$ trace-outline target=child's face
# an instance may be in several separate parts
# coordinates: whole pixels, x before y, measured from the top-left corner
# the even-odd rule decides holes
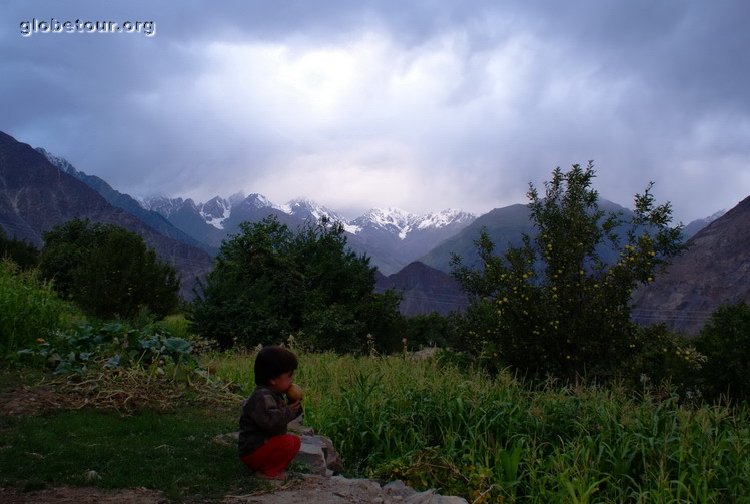
[[[282,393],[286,392],[289,388],[293,381],[293,372],[286,372],[274,378],[269,381],[269,388],[278,393]]]

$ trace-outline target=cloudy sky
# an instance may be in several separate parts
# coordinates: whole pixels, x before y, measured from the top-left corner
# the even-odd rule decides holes
[[[68,159],[78,169],[100,176],[117,189],[138,196],[161,194],[205,200],[215,195],[260,192],[278,204],[302,195],[353,217],[370,207],[396,206],[414,212],[458,207],[477,213],[523,201],[529,181],[540,186],[554,168],[594,160],[598,176],[594,185],[602,196],[625,205],[653,179],[658,201],[672,201],[677,219],[687,222],[733,206],[750,192],[750,1],[686,0],[451,1],[447,0],[191,1],[132,0],[127,2],[4,0],[0,6],[0,130]],[[133,31],[117,33],[87,33],[87,22],[112,21]],[[125,21],[154,23],[137,28]]]

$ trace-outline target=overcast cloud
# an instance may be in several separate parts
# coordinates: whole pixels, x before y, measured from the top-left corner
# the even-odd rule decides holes
[[[0,5],[0,129],[33,146],[43,146],[85,172],[102,177],[117,189],[137,196],[165,194],[204,201],[215,195],[260,192],[279,204],[303,195],[352,217],[371,207],[398,206],[413,213],[454,207],[480,213],[524,200],[528,182],[540,185],[555,167],[594,160],[599,174],[595,184],[602,196],[625,205],[653,179],[658,201],[671,200],[677,218],[686,222],[732,206],[750,194],[750,5],[747,1],[447,1],[146,1],[110,2],[10,0]],[[21,33],[20,22],[33,20],[154,21],[156,34],[130,33]]]

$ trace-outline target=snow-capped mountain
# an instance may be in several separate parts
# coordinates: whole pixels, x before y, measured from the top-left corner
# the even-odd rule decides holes
[[[114,204],[140,217],[164,232],[154,218],[161,216],[177,231],[184,233],[184,241],[202,245],[207,251],[215,251],[228,236],[238,233],[242,222],[257,222],[270,215],[274,215],[283,223],[294,229],[306,222],[317,222],[324,216],[343,225],[346,232],[349,246],[357,252],[366,254],[384,275],[394,274],[408,264],[428,253],[433,247],[462,230],[475,220],[475,216],[465,212],[451,209],[424,214],[414,214],[398,208],[375,208],[352,220],[345,219],[338,212],[305,198],[297,198],[281,205],[272,202],[262,194],[254,193],[246,196],[241,192],[227,197],[216,196],[205,202],[196,202],[190,198],[157,196],[136,200],[113,190],[101,180],[78,172],[64,159],[39,148],[42,154],[61,170],[81,178],[89,178],[87,182],[106,197],[109,192],[116,195],[109,200]]]
[[[231,215],[231,206],[228,200],[217,196],[197,207],[200,214],[206,221],[208,223],[219,229],[223,229],[224,221]]]
[[[437,229],[449,227],[456,225],[468,225],[475,219],[474,215],[458,210],[448,209],[438,212],[421,215],[410,213],[398,208],[390,207],[386,209],[372,209],[352,222],[359,230],[378,229],[385,230],[396,235],[402,240],[406,239],[409,234],[419,230]]]
[[[302,198],[296,198],[283,205],[275,207],[292,216],[305,220],[319,221],[324,216],[333,221],[341,222],[345,228],[350,227],[346,231],[354,232],[348,221],[336,212],[324,206],[318,204],[308,199]]]
[[[397,208],[373,209],[350,222],[337,212],[306,198],[297,198],[281,205],[275,204],[260,194],[254,193],[247,196],[237,194],[227,198],[217,196],[204,203],[196,203],[191,199],[159,197],[148,198],[141,201],[144,207],[159,213],[177,227],[196,239],[216,248],[227,236],[238,232],[240,223],[245,221],[256,222],[270,214],[274,215],[282,222],[294,228],[308,221],[318,221],[324,216],[341,223],[348,234],[348,243],[357,252],[367,254],[371,259],[371,264],[378,267],[383,274],[391,274],[423,255],[440,242],[472,223],[476,216],[459,210],[445,210],[422,215],[410,213]]]

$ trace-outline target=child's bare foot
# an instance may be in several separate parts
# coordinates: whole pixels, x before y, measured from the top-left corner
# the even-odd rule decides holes
[[[256,477],[267,480],[284,480],[288,477],[287,476],[286,472],[282,472],[278,474],[273,476],[265,474],[261,472],[257,472],[255,473]]]

